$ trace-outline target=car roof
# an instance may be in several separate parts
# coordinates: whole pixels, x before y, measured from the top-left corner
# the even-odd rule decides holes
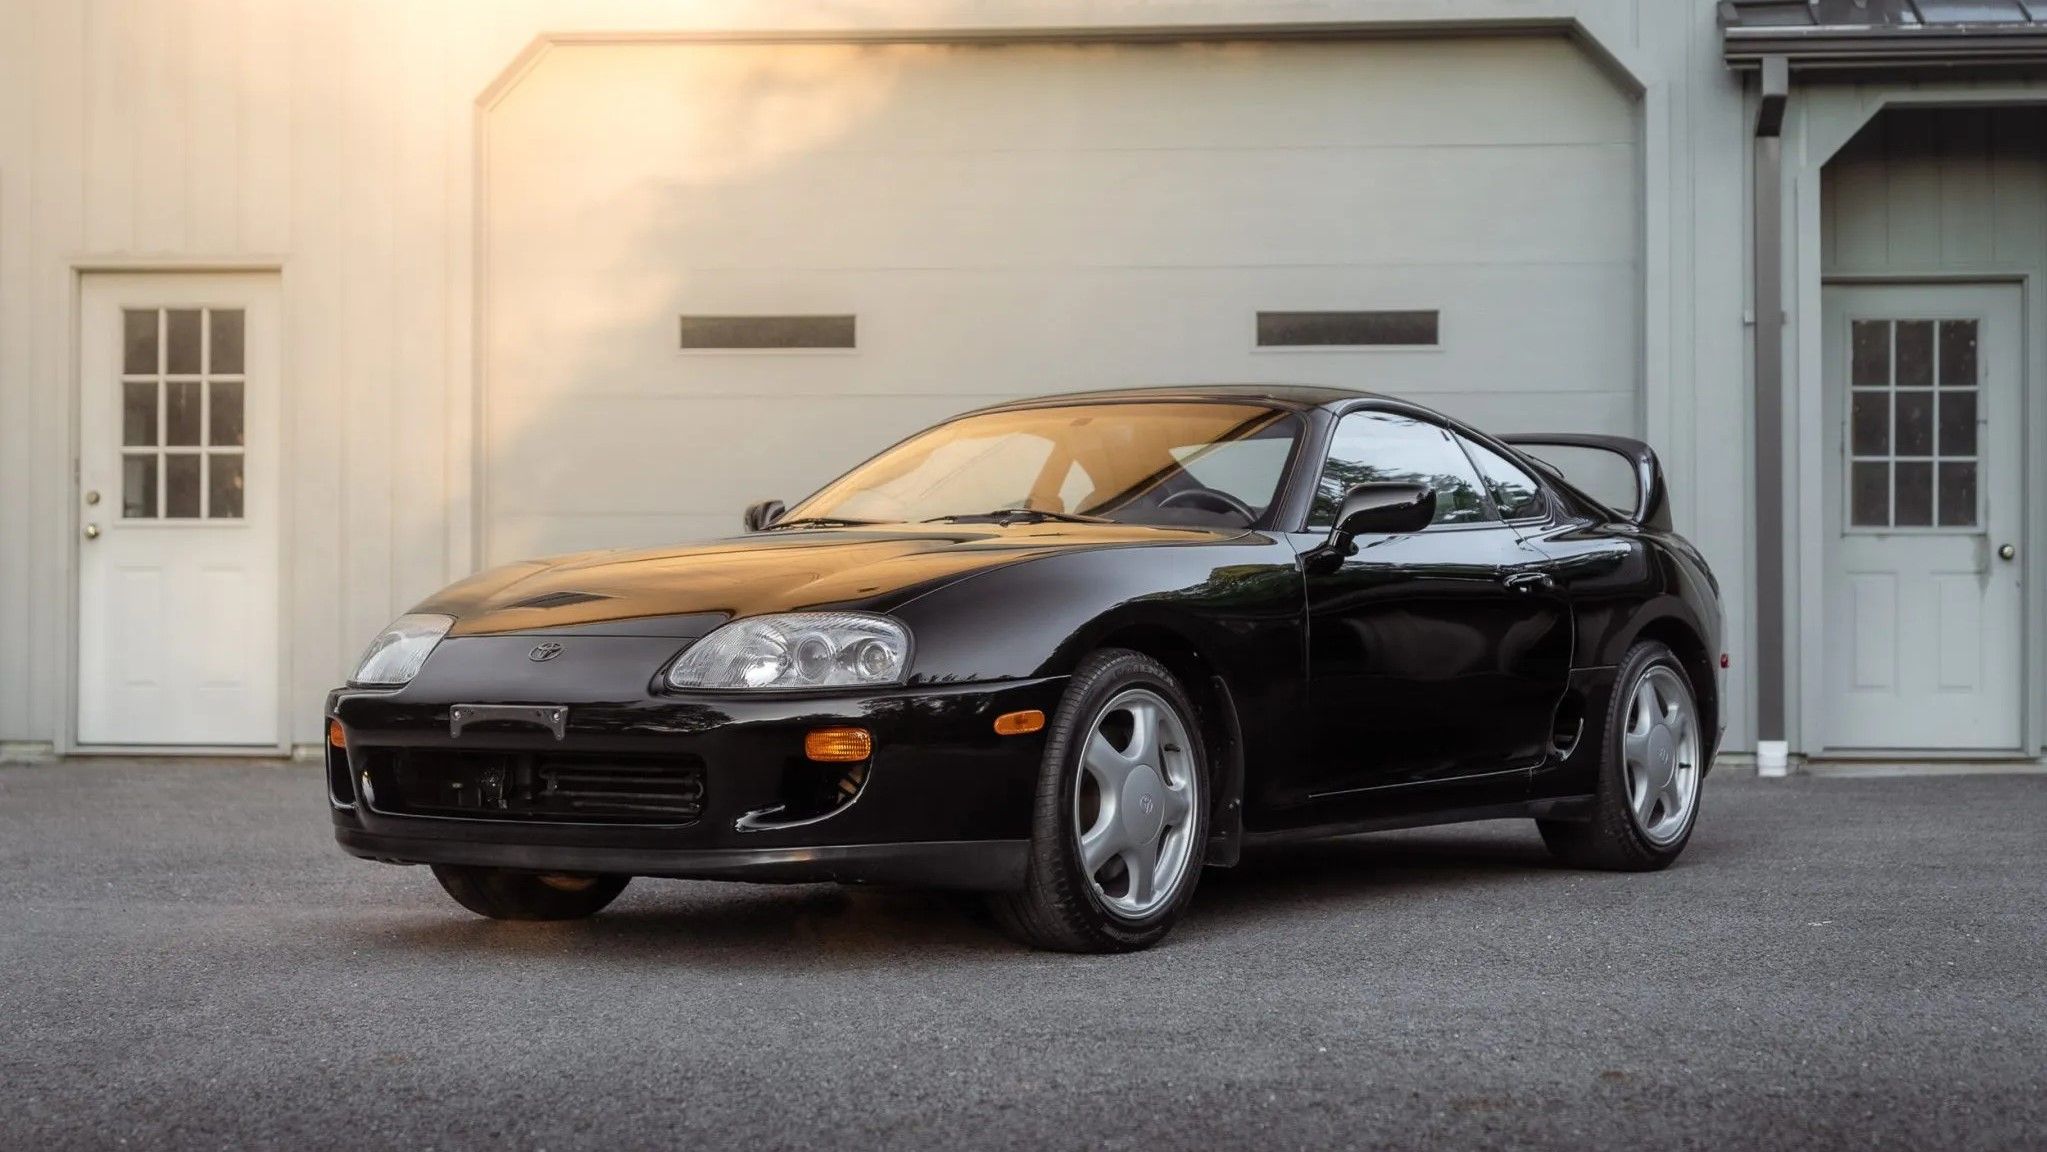
[[[1025,398],[979,408],[975,412],[989,412],[1058,405],[1171,400],[1260,403],[1293,409],[1309,409],[1360,399],[1395,400],[1377,393],[1315,385],[1281,384],[1202,384],[1119,388],[1072,392]]]

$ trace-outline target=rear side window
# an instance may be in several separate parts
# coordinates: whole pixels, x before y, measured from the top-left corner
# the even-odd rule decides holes
[[[1509,520],[1526,519],[1541,516],[1545,510],[1539,486],[1533,476],[1522,467],[1483,445],[1459,437],[1478,468],[1486,487],[1502,517]]]
[[[1478,523],[1490,518],[1479,479],[1470,462],[1445,429],[1418,419],[1391,412],[1354,412],[1342,418],[1333,435],[1328,459],[1319,482],[1309,520],[1310,529],[1332,528],[1344,495],[1355,485],[1377,482],[1419,483],[1432,487],[1438,496],[1433,524]]]

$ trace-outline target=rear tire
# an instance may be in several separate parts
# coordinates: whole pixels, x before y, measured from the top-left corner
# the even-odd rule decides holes
[[[632,877],[612,874],[596,875],[545,874],[469,866],[433,865],[431,871],[447,893],[466,909],[484,917],[501,920],[554,921],[587,918],[609,905],[625,888]]]
[[[1701,801],[1706,741],[1691,681],[1682,664],[1668,647],[1653,640],[1635,644],[1622,660],[1607,709],[1593,814],[1587,821],[1536,821],[1546,845],[1555,856],[1571,866],[1616,871],[1649,871],[1667,868],[1681,854],[1696,823]]]
[[[1033,818],[1033,834],[1024,890],[990,897],[990,910],[1007,933],[1032,947],[1069,952],[1121,952],[1149,948],[1168,933],[1194,894],[1202,867],[1208,832],[1208,766],[1194,707],[1175,677],[1156,660],[1131,650],[1105,649],[1090,655],[1072,676],[1048,730]]]

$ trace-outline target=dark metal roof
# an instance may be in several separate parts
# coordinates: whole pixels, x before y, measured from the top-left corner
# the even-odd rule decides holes
[[[1736,67],[1755,67],[1764,56],[1784,55],[1794,68],[1835,67],[1937,66],[2047,62],[2047,0],[1718,0],[1725,61]]]
[[[1944,25],[2034,23],[2047,21],[2047,3],[2042,0],[1722,0],[1719,7],[1723,27],[1811,28],[1932,27]]]

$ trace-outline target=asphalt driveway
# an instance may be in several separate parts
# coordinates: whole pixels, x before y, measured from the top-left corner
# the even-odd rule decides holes
[[[1159,951],[1107,959],[1034,954],[1012,945],[943,897],[818,886],[782,888],[640,881],[604,917],[577,925],[508,925],[475,920],[443,897],[425,872],[354,861],[334,850],[312,766],[86,763],[0,769],[0,1147],[542,1147],[1558,1147],[2047,1147],[2047,777],[1759,780],[1730,772],[1709,782],[1702,827],[1676,869],[1647,877],[1577,873],[1550,866],[1530,825],[1504,823],[1362,838],[1264,854],[1204,880],[1193,915]]]

